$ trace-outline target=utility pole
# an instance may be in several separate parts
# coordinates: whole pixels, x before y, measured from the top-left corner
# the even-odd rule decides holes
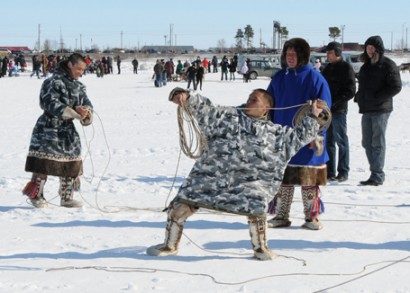
[[[393,32],[391,32],[391,52],[393,52]]]
[[[80,50],[82,53],[82,34],[80,34]]]
[[[123,32],[122,30],[120,34],[121,36],[121,47],[119,48],[123,49]]]
[[[406,23],[403,23],[402,26],[402,32],[401,45],[401,49],[403,53],[404,45],[404,24]]]
[[[345,25],[341,25],[342,37],[342,45],[341,43],[342,47],[342,52],[344,49],[344,33]]]
[[[173,24],[170,24],[170,37],[169,44],[172,49],[173,43]]]
[[[38,42],[37,40],[38,44],[38,52],[40,55],[41,47],[40,38],[40,34],[41,30],[40,29],[41,25],[39,23],[38,26]]]
[[[60,29],[60,53],[61,51],[62,53],[64,46],[63,40],[61,26]]]

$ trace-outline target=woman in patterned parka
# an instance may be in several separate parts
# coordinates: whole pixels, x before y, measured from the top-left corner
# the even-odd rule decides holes
[[[59,63],[59,67],[51,77],[43,82],[40,93],[40,106],[44,111],[37,121],[32,133],[28,155],[26,160],[25,171],[33,173],[31,181],[24,187],[23,194],[28,196],[34,206],[40,208],[46,206],[44,195],[44,187],[48,175],[59,177],[60,181],[59,194],[61,198],[61,206],[68,207],[78,207],[83,206],[81,202],[73,199],[73,192],[79,188],[79,177],[82,173],[81,144],[80,138],[72,120],[77,119],[85,126],[92,123],[92,105],[87,96],[85,86],[77,80],[82,76],[86,66],[85,59],[80,54],[74,53],[66,60]]]
[[[268,115],[269,110],[273,105],[271,96],[266,90],[260,89],[254,90],[250,95],[244,108],[230,108],[213,106],[210,100],[198,94],[194,94],[180,88],[176,88],[169,94],[169,100],[180,105],[184,103],[192,113],[201,131],[207,140],[208,148],[197,160],[188,177],[180,188],[177,195],[168,207],[168,216],[165,241],[161,244],[149,247],[146,254],[157,256],[171,255],[176,254],[182,233],[185,220],[200,207],[215,210],[248,216],[250,234],[255,258],[262,260],[271,260],[277,255],[267,247],[266,232],[266,217],[267,203],[271,198],[272,192],[279,189],[286,165],[292,156],[305,145],[314,140],[319,130],[319,125],[316,120],[322,110],[317,108],[316,102],[313,103],[312,112],[309,116],[304,117],[299,126],[294,129],[286,126],[275,125],[269,120]]]

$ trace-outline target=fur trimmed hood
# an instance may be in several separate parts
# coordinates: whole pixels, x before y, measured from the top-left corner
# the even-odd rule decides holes
[[[286,68],[287,67],[286,58],[286,52],[288,48],[294,48],[297,54],[298,58],[298,67],[300,66],[304,66],[310,63],[310,46],[307,42],[307,41],[301,38],[293,38],[285,42],[282,52],[281,57],[281,64],[282,68]]]
[[[372,36],[367,39],[364,46],[364,52],[361,56],[361,60],[365,63],[369,61],[370,61],[370,57],[368,55],[366,51],[367,46],[370,45],[374,46],[376,48],[376,52],[379,53],[380,57],[381,58],[384,54],[385,50],[383,41],[381,37],[377,35],[376,36]]]

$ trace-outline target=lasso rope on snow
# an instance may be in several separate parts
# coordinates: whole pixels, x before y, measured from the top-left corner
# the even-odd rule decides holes
[[[408,260],[410,256],[397,260],[388,260],[365,265],[360,271],[351,273],[297,273],[275,274],[268,275],[237,282],[225,282],[217,280],[213,275],[204,273],[194,273],[177,270],[161,269],[156,268],[138,267],[93,266],[78,267],[74,266],[51,268],[47,269],[46,272],[73,270],[91,270],[89,269],[111,272],[120,272],[124,273],[128,272],[155,273],[159,272],[179,274],[191,276],[201,276],[210,278],[215,284],[222,285],[227,285],[231,286],[240,285],[253,282],[277,277],[300,276],[351,276],[358,275],[366,271],[368,267],[388,262],[389,264],[352,279],[327,288],[314,291],[313,293],[325,292],[326,290],[333,289],[352,282],[380,271],[387,269],[387,268],[400,263],[410,263]]]

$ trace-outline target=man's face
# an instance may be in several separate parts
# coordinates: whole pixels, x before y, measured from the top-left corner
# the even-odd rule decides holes
[[[367,45],[366,47],[366,51],[370,59],[373,58],[373,57],[376,52],[376,48],[372,45]]]
[[[86,64],[87,63],[79,61],[81,62],[77,62],[74,66],[71,62],[68,62],[68,66],[71,72],[73,79],[78,80],[83,74],[86,67]]]
[[[247,109],[245,111],[246,115],[257,118],[259,118],[263,116],[267,113],[269,106],[267,102],[263,99],[263,94],[259,92],[253,92],[249,97],[247,101],[246,106]]]
[[[179,105],[180,106],[186,101],[188,96],[187,92],[183,91],[185,92],[175,92],[173,96],[172,97],[172,102]]]
[[[326,51],[327,58],[330,63],[334,63],[334,62],[338,61],[339,58],[336,55],[334,50],[330,50]]]
[[[297,66],[298,62],[297,54],[294,48],[287,48],[286,55],[286,62],[288,67],[291,68],[295,68]]]

